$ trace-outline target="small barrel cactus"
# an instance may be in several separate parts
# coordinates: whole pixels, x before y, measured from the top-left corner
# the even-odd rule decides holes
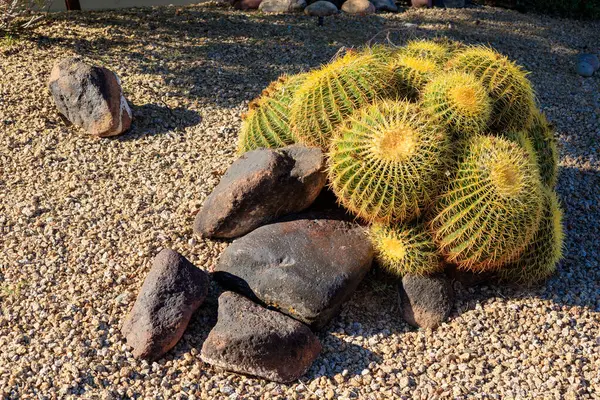
[[[353,52],[349,52],[343,56],[315,71],[307,74],[306,80],[298,89],[292,102],[291,115],[291,124],[295,136],[302,144],[319,147],[326,151],[334,131],[343,120],[355,110],[370,103],[378,98],[396,95],[395,80],[392,70],[377,55]]]
[[[387,225],[375,224],[369,229],[370,237],[374,247],[378,264],[386,270],[395,275],[402,276],[406,274],[427,275],[442,271],[443,265],[437,252],[437,248],[429,232],[420,224],[405,225],[401,224]]]
[[[357,111],[339,131],[332,141],[329,153],[329,176],[332,189],[342,204],[358,216],[370,222],[377,221],[387,223],[395,221],[405,221],[417,216],[430,204],[436,195],[445,166],[445,158],[450,147],[449,138],[445,131],[429,121],[418,109],[416,105],[408,102],[387,100],[376,102]]]
[[[556,184],[558,168],[558,154],[557,143],[552,126],[548,122],[544,114],[537,110],[533,114],[533,121],[530,128],[526,132],[533,145],[536,154],[542,182],[549,187],[553,188]]]
[[[537,230],[541,214],[543,200],[542,187],[537,166],[522,147],[514,142],[501,137],[487,136],[478,136],[470,139],[465,147],[465,153],[458,165],[458,170],[444,193],[438,198],[437,214],[431,222],[435,240],[445,258],[449,262],[457,264],[460,268],[477,272],[493,270],[515,260],[529,242]]]
[[[504,56],[489,48],[481,46],[472,46],[456,54],[447,64],[449,68],[473,74],[480,79],[492,98],[493,104],[493,109],[491,125],[494,130],[520,130],[527,129],[531,121],[531,116],[535,106],[534,92],[526,73],[522,68]]]
[[[291,102],[294,94],[299,85],[305,80],[305,74],[290,76],[283,76],[269,85],[263,92],[260,97],[250,102],[248,112],[243,118],[238,144],[238,152],[242,153],[259,148],[279,148],[295,143],[295,139],[292,134],[289,119]]]
[[[547,278],[555,272],[557,262],[562,258],[563,241],[562,212],[556,194],[548,188],[544,188],[544,206],[539,228],[532,240],[522,253],[518,260],[499,271],[499,275],[501,279],[521,284],[533,284]]]
[[[425,86],[422,96],[422,105],[424,110],[441,125],[460,138],[466,138],[484,132],[487,128],[490,121],[492,110],[492,105],[490,97],[480,81],[472,75],[454,71],[448,73],[440,74]]]

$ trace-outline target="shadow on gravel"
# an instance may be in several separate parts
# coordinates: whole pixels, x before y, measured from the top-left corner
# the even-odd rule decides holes
[[[165,105],[149,104],[143,105],[130,105],[133,113],[133,120],[131,129],[126,134],[115,137],[113,140],[124,141],[136,140],[144,137],[158,135],[181,130],[187,127],[197,125],[202,121],[202,117],[198,112],[183,108],[170,108]]]

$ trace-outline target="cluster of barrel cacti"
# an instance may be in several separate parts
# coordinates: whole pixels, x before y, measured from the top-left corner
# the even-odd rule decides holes
[[[562,213],[554,191],[558,161],[555,133],[542,112],[537,108],[533,89],[525,71],[505,56],[486,46],[467,46],[448,40],[410,41],[405,47],[378,46],[349,51],[319,69],[295,76],[285,76],[273,83],[253,102],[244,118],[239,143],[240,153],[260,147],[279,147],[294,143],[320,147],[327,153],[329,184],[342,206],[370,225],[370,237],[377,252],[379,264],[394,274],[433,274],[452,264],[461,269],[476,272],[496,272],[499,277],[521,283],[532,283],[551,276],[562,253]]]

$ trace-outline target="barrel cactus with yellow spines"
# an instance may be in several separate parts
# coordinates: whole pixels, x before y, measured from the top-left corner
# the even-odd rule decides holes
[[[437,190],[444,175],[445,162],[450,146],[449,135],[437,125],[430,123],[429,119],[419,110],[417,105],[404,101],[385,100],[364,107],[353,114],[332,140],[329,152],[329,165],[328,172],[331,188],[341,203],[349,210],[366,221],[387,223],[405,221],[422,214],[436,196]]]
[[[447,189],[438,199],[435,216],[431,222],[434,238],[446,260],[457,265],[462,269],[480,272],[498,269],[504,264],[515,261],[527,245],[537,230],[541,215],[543,200],[542,186],[537,166],[525,150],[518,144],[505,138],[490,136],[477,136],[470,139],[467,143],[464,156],[458,164],[458,168]]]
[[[533,89],[525,71],[518,65],[499,53],[490,48],[482,46],[472,46],[458,53],[448,61],[447,67],[456,70],[472,74],[479,78],[492,98],[493,106],[491,125],[495,130],[502,130],[506,129],[517,130],[527,129],[531,122],[532,112],[535,108],[535,98]]]
[[[304,82],[297,90],[292,102],[290,119],[293,133],[300,143],[311,146],[321,147],[324,151],[328,148],[330,139],[338,125],[355,110],[370,103],[378,98],[396,95],[395,79],[392,70],[377,55],[354,52],[349,52],[339,58],[313,72],[308,73]]]
[[[504,280],[527,285],[536,283],[551,276],[556,271],[556,265],[562,257],[562,253],[564,236],[562,224],[562,211],[555,193],[548,188],[544,188],[544,206],[539,228],[531,241],[521,255],[518,260],[499,271],[500,278]]]
[[[394,71],[398,86],[398,91],[402,97],[411,98],[416,99],[423,88],[432,78],[440,72],[441,68],[440,64],[433,59],[429,58],[423,58],[416,56],[400,53],[393,57],[392,64],[392,68]]]
[[[530,128],[525,132],[531,141],[535,150],[541,177],[543,183],[552,189],[556,185],[558,166],[558,156],[557,141],[555,137],[553,128],[548,122],[544,114],[537,110],[533,114],[533,121]]]
[[[402,276],[407,274],[428,275],[442,271],[444,267],[430,233],[420,224],[396,224],[390,225],[374,224],[369,231],[369,235],[374,248],[378,264],[393,275]]]
[[[290,106],[294,93],[305,78],[305,73],[300,75],[284,76],[273,82],[262,92],[261,96],[251,102],[248,111],[244,116],[238,142],[238,152],[242,153],[259,148],[279,148],[295,143],[290,124]]]
[[[412,40],[407,43],[405,47],[400,50],[401,53],[408,56],[426,59],[430,59],[442,66],[452,55],[452,50],[448,42],[429,40]]]
[[[485,132],[492,116],[492,102],[486,90],[480,81],[472,75],[462,72],[452,71],[437,76],[425,86],[422,95],[422,105],[424,110],[441,125],[460,138],[465,138]]]

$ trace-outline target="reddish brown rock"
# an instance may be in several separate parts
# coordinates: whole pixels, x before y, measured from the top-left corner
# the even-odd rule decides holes
[[[225,292],[219,298],[218,321],[203,344],[201,355],[202,361],[229,371],[256,376],[282,383],[295,381],[305,373],[321,351],[321,343],[307,326],[276,311],[267,310],[242,296],[231,292]]]
[[[375,13],[376,10],[374,5],[370,1],[366,0],[346,0],[342,5],[341,10],[347,13],[359,15],[367,15]]]
[[[202,304],[208,292],[209,278],[206,273],[193,265],[183,256],[170,249],[164,249],[155,257],[152,268],[145,280],[132,309],[126,318],[122,328],[122,334],[126,337],[128,345],[132,347],[134,356],[153,360],[159,358],[176,345],[182,336],[194,311]]]
[[[413,326],[417,327],[433,329],[437,327],[447,319],[453,306],[453,295],[451,286],[449,280],[444,273],[430,276],[406,275],[402,277],[402,282],[399,286],[399,293],[400,309],[404,320]]]
[[[343,220],[344,216],[316,213],[297,216],[292,219],[263,226],[235,241],[223,252],[213,275],[225,287],[256,299],[317,329],[324,327],[338,312],[343,302],[349,298],[371,267],[373,256],[373,248],[362,227],[355,223]]]
[[[124,96],[119,79],[116,74],[105,68],[85,64],[78,58],[69,58],[59,61],[53,68],[49,80],[49,88],[58,109],[71,123],[86,130],[90,134],[101,137],[107,137],[121,134],[130,128],[132,120],[132,113]]]
[[[205,201],[194,222],[194,231],[201,236],[211,238],[234,238],[245,234],[266,223],[286,214],[302,211],[311,205],[326,183],[325,158],[319,148],[298,146],[291,146],[279,149],[260,149],[247,152],[232,164],[213,191]]]
[[[254,9],[258,9],[262,1],[263,0],[235,0],[234,2],[233,0],[233,5],[236,9],[245,10]]]

